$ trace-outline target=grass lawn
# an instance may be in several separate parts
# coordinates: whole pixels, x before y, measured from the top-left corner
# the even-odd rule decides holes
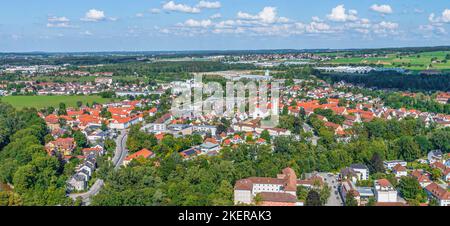
[[[77,102],[78,101],[82,101],[83,105],[87,103],[92,104],[93,102],[100,103],[105,103],[109,101],[109,99],[106,99],[99,96],[6,96],[1,98],[1,101],[8,103],[19,109],[27,107],[33,107],[39,109],[45,108],[51,106],[57,108],[61,102],[65,103],[67,107],[75,107]]]

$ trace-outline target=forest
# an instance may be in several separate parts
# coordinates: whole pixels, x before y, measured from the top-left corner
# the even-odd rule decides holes
[[[333,82],[338,82],[343,81],[354,84],[360,84],[370,88],[375,87],[379,89],[394,89],[416,91],[450,91],[450,74],[436,75],[409,75],[392,72],[372,72],[367,74],[341,74],[335,73],[331,74],[325,73],[318,73],[317,75],[319,78]]]

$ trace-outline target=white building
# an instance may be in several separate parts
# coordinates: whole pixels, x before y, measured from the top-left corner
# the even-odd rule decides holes
[[[399,164],[404,167],[408,166],[406,161],[398,160],[393,160],[391,161],[384,161],[383,163],[385,168],[389,170],[392,170],[394,166],[395,167],[398,163]]]
[[[397,191],[391,184],[387,179],[379,179],[374,182],[375,192],[375,197],[377,201],[378,202],[382,203],[389,202],[397,202]]]
[[[264,193],[264,195],[274,197],[273,193],[284,193],[289,194],[296,197],[297,185],[297,178],[295,172],[290,168],[285,168],[282,172],[282,174],[277,175],[277,178],[259,177],[252,177],[244,179],[238,180],[235,185],[234,190],[234,204],[250,204],[254,202],[254,198],[257,194]],[[270,200],[262,200],[263,202],[266,201],[273,203],[278,201],[272,199]],[[292,203],[292,205],[301,205],[300,202]],[[283,202],[282,200],[279,200],[279,204]]]
[[[360,180],[368,180],[369,178],[369,171],[368,167],[363,164],[353,164],[349,167],[351,168],[360,175]]]

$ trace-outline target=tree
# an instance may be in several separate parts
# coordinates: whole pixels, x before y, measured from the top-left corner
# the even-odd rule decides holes
[[[358,203],[353,192],[348,192],[346,196],[345,205],[348,206],[358,206]]]
[[[436,168],[432,168],[434,169],[431,169],[431,179],[434,180],[440,180],[438,179],[442,178],[443,174],[441,170]]]
[[[86,136],[80,131],[78,130],[73,133],[73,137],[78,147],[84,148],[87,147],[88,143]]]
[[[61,103],[59,104],[58,115],[67,115],[66,107],[65,103]]]
[[[402,157],[404,160],[409,161],[413,161],[419,158],[421,152],[419,146],[416,144],[411,136],[402,136],[396,143],[399,150],[398,152],[401,158]]]
[[[269,130],[263,130],[260,135],[260,139],[261,138],[267,141],[267,143],[270,143],[271,137],[269,132],[267,131]]]
[[[322,203],[320,199],[320,196],[318,192],[314,190],[310,190],[308,193],[305,204],[305,206],[322,206]]]
[[[100,112],[100,116],[103,118],[110,119],[112,116],[111,112],[109,112],[107,108],[102,108]]]
[[[83,104],[82,101],[77,101],[76,104],[78,108],[81,108]]]
[[[378,152],[375,152],[372,157],[370,161],[369,167],[372,172],[375,173],[381,173],[385,171],[384,167],[383,160]]]
[[[409,201],[410,200],[417,200],[422,201],[426,195],[421,187],[418,181],[414,177],[408,176],[406,177],[402,177],[399,182],[398,187],[400,192],[405,199]]]

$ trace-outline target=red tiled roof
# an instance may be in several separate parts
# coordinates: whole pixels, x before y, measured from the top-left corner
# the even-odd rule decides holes
[[[129,161],[133,159],[140,158],[138,157],[148,158],[153,155],[153,152],[149,150],[144,148],[144,149],[141,150],[137,152],[127,156],[125,159],[127,161]]]
[[[392,186],[390,182],[386,179],[381,179],[377,180],[378,184],[382,187],[388,187]]]
[[[450,200],[450,192],[445,189],[441,187],[437,184],[433,182],[434,183],[432,183],[425,187],[426,190],[430,192],[434,196],[440,199],[441,200]]]
[[[398,164],[394,166],[393,169],[395,172],[406,171],[406,168],[403,166],[399,164]]]

